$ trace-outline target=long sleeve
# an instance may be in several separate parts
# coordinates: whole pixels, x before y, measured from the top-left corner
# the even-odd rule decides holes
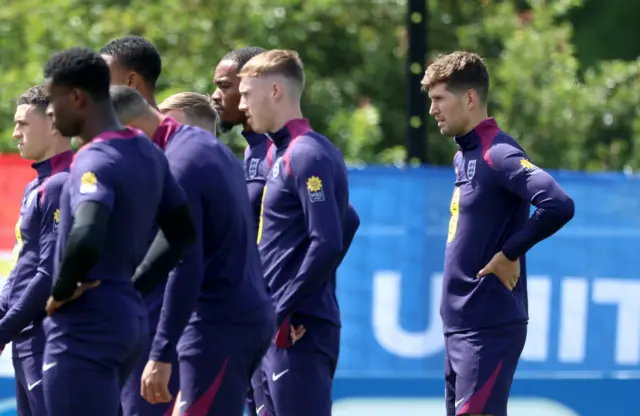
[[[58,301],[66,300],[72,297],[78,282],[82,281],[98,260],[108,230],[111,213],[115,200],[115,184],[111,167],[109,162],[100,159],[92,160],[90,150],[86,150],[78,154],[72,167],[68,186],[70,197],[70,203],[73,214],[73,221],[62,252],[62,256],[58,274],[54,281],[52,295]]]
[[[537,243],[552,235],[559,230],[573,218],[575,208],[573,200],[567,195],[556,181],[546,172],[531,163],[521,149],[509,143],[499,143],[492,147],[490,153],[491,160],[500,176],[503,187],[513,194],[535,206],[536,210],[526,223],[524,227],[509,238],[503,246],[502,251],[508,259],[514,260],[522,256]]]
[[[299,152],[291,156],[291,177],[303,210],[310,243],[302,261],[297,275],[293,276],[284,296],[280,300],[276,306],[276,311],[279,324],[284,321],[285,317],[294,312],[300,300],[319,287],[332,276],[333,270],[339,265],[344,253],[343,228],[333,181],[332,163],[321,155],[312,155]]]
[[[354,207],[350,203],[345,217],[345,221],[343,237],[343,255],[341,260],[343,260],[347,253],[352,243],[356,233],[360,225],[360,219],[358,214]]]
[[[11,288],[15,279],[15,276],[12,272],[4,284],[0,293],[0,319],[6,314],[8,310],[8,306]]]
[[[184,256],[177,266],[169,275],[164,297],[162,310],[156,334],[153,341],[150,356],[151,361],[170,362],[176,353],[176,346],[187,324],[196,304],[204,277],[202,228],[203,218],[200,185],[202,179],[190,161],[180,157],[172,161],[170,157],[171,171],[177,182],[185,192],[196,235],[195,242],[186,252]]]
[[[195,241],[196,233],[184,191],[177,183],[170,172],[167,163],[167,169],[161,204],[156,220],[160,230],[148,250],[142,262],[137,268],[132,280],[136,289],[144,296],[154,291],[156,287],[166,281],[170,272],[178,263],[190,245]]]
[[[69,176],[62,173],[59,177],[53,178],[45,183],[41,201],[40,216],[39,259],[36,275],[33,277],[17,302],[11,307],[0,321],[0,344],[6,344],[41,314],[43,314],[47,299],[51,291],[55,250],[59,218],[59,200],[64,181]]]

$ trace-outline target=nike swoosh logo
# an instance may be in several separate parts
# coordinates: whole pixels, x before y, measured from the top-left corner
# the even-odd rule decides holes
[[[276,381],[289,371],[289,369],[287,369],[277,374],[273,373],[272,376],[272,381]]]
[[[455,402],[455,407],[457,408],[464,400],[464,398],[461,399]]]
[[[42,371],[45,372],[49,370],[57,365],[57,362],[52,362],[54,363],[45,363],[43,366]]]
[[[183,401],[179,403],[179,407],[181,408],[187,405],[188,403],[187,401]]]
[[[266,405],[262,405],[256,409],[256,414],[259,416],[259,415],[261,411],[265,406]]]
[[[30,391],[35,387],[42,383],[42,379],[40,379],[32,384],[28,384],[28,390]]]

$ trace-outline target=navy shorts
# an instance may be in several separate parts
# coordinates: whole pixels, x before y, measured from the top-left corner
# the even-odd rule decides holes
[[[222,325],[189,324],[185,330],[178,347],[180,384],[180,394],[173,411],[173,415],[188,416],[243,416],[248,390],[251,379],[267,349],[275,331],[275,324],[270,320],[254,324],[220,326]]]
[[[471,331],[445,335],[445,375],[447,416],[491,414],[493,416],[507,416],[507,403],[515,371],[526,340],[527,330],[527,323],[518,323]]]
[[[311,317],[294,315],[291,322],[295,326],[302,324],[306,329],[305,335],[290,348],[281,348],[272,343],[262,363],[261,370],[262,390],[254,380],[253,384],[258,416],[301,416],[331,416],[332,402],[332,387],[339,354],[340,328],[327,321]]]
[[[17,407],[17,414],[23,416],[47,416],[44,399],[42,380],[42,366],[43,354],[40,353],[22,358],[13,357],[13,365],[15,372],[16,395]]]
[[[121,390],[136,361],[144,350],[148,341],[148,325],[146,317],[116,318],[107,320],[69,324],[56,325],[54,313],[53,318],[46,318],[44,327],[47,334],[47,340],[42,368],[44,393],[48,416],[90,415],[95,416],[117,416],[120,412],[120,400]]]

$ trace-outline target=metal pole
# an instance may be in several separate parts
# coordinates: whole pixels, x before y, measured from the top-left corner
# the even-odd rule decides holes
[[[408,162],[416,159],[423,164],[427,161],[427,137],[426,118],[428,110],[427,96],[420,91],[420,85],[424,72],[427,53],[427,42],[428,0],[409,0],[408,4],[407,17],[408,48],[406,66],[406,92],[407,106],[406,110],[407,140],[407,154]]]

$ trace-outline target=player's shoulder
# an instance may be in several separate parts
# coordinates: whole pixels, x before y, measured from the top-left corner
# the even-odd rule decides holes
[[[338,148],[326,137],[321,134],[314,131],[308,131],[291,142],[287,151],[291,156],[292,159],[294,157],[306,159],[320,158],[333,159],[340,158],[341,154]]]
[[[175,133],[167,148],[167,152],[176,152],[182,154],[191,154],[195,155],[203,151],[210,151],[216,148],[221,143],[217,137],[212,133],[196,126],[186,125],[182,125]]]
[[[101,141],[99,142],[91,142],[80,148],[74,157],[71,167],[72,172],[80,169],[82,170],[90,167],[97,168],[112,165],[115,163],[116,156],[111,147],[110,149],[109,143],[105,141]]]
[[[70,177],[70,172],[67,170],[55,173],[49,177],[41,184],[40,188],[47,194],[52,195],[50,194],[59,195],[61,192],[63,187]]]
[[[166,153],[170,163],[174,167],[178,166],[182,169],[199,170],[199,171],[223,168],[231,162],[238,165],[241,169],[242,165],[241,160],[237,158],[229,148],[212,133],[208,131],[195,126],[183,125],[177,133],[175,139],[171,141],[167,149]]]
[[[316,171],[319,169],[332,172],[339,175],[347,175],[346,171],[346,167],[343,156],[339,149],[323,135],[313,132],[309,132],[297,139],[290,149],[290,153],[285,161],[287,170],[293,176],[305,175],[310,171]]]
[[[35,178],[30,181],[29,181],[25,187],[23,194],[26,195],[28,194],[35,189],[36,189],[41,185],[41,181],[39,178]]]
[[[500,130],[492,140],[485,153],[484,160],[493,167],[499,168],[504,162],[511,158],[516,157],[527,158],[526,152],[518,142],[518,141],[504,131]]]

